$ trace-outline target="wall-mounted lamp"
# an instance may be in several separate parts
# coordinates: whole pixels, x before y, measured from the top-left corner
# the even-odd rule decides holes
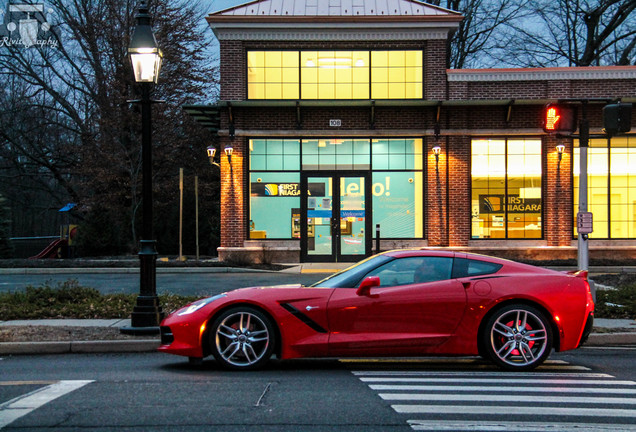
[[[558,160],[561,161],[563,156],[564,148],[565,150],[565,145],[561,144],[558,144],[556,147],[558,154]]]
[[[228,162],[231,166],[231,157],[233,152],[233,148],[230,146],[226,146],[224,150],[225,153],[228,159]]]
[[[214,146],[209,146],[207,149],[207,154],[211,165],[220,166],[216,161],[215,163],[215,157],[217,150]]]
[[[433,152],[435,156],[436,160],[436,164],[440,163],[439,162],[439,156],[441,151],[441,147],[439,146],[434,146],[432,149]]]

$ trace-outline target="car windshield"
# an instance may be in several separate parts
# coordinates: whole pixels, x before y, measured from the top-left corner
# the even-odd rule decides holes
[[[346,269],[336,273],[310,286],[319,287],[334,288],[345,287],[352,288],[357,286],[361,279],[363,277],[371,270],[385,263],[394,259],[395,258],[385,255],[375,255],[364,260]]]

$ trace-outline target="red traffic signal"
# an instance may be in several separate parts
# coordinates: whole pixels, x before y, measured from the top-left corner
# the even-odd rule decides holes
[[[573,133],[577,128],[577,115],[575,107],[569,105],[551,104],[547,104],[543,111],[543,118],[542,122],[543,130],[548,133]]]

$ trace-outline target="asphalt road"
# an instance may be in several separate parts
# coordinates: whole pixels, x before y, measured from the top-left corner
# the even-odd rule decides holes
[[[0,430],[5,431],[167,431],[196,431],[299,432],[450,430],[536,430],[582,431],[636,430],[636,372],[633,348],[616,349],[582,349],[568,353],[553,355],[546,365],[531,373],[505,373],[478,359],[415,359],[408,361],[342,361],[333,359],[274,362],[261,372],[228,372],[219,370],[214,361],[205,361],[201,367],[190,366],[184,359],[163,354],[23,356],[0,359]]]
[[[158,294],[169,293],[183,295],[196,295],[207,296],[242,287],[300,283],[306,285],[316,282],[327,276],[327,274],[301,274],[274,272],[214,273],[187,272],[171,273],[158,272],[156,279],[157,290]],[[81,273],[75,274],[71,272],[50,274],[0,274],[0,292],[14,292],[23,289],[27,286],[39,286],[46,283],[54,286],[58,283],[71,279],[77,280],[81,285],[95,288],[104,294],[113,293],[139,293],[139,272],[119,273],[115,271],[110,273]]]

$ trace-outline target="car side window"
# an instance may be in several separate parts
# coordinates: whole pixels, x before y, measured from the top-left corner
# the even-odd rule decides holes
[[[444,257],[408,257],[396,259],[379,267],[368,273],[365,277],[376,276],[380,277],[380,287],[397,286],[418,283],[422,283],[450,279],[452,266],[452,258]]]
[[[456,258],[454,261],[452,278],[459,278],[486,275],[496,273],[504,265],[489,262],[462,258]]]

